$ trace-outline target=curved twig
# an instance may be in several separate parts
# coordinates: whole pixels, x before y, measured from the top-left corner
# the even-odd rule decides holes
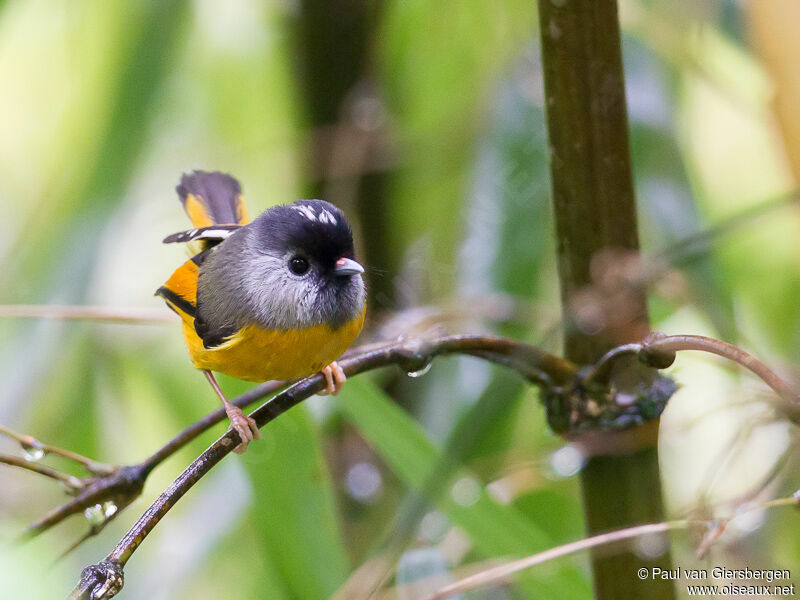
[[[43,456],[48,454],[58,456],[75,462],[81,465],[88,471],[94,475],[102,476],[110,474],[114,469],[112,466],[98,462],[69,450],[54,446],[44,443],[30,435],[18,433],[0,424],[0,435],[8,437],[18,442],[23,449],[28,452],[38,452]]]
[[[0,317],[72,320],[87,320],[104,322],[132,324],[174,322],[174,315],[164,309],[106,307],[102,306],[48,305],[0,305]]]
[[[560,390],[556,386],[570,384],[585,387],[602,383],[609,374],[615,360],[621,356],[635,354],[646,364],[655,368],[664,368],[672,363],[676,350],[703,350],[734,360],[759,376],[786,401],[795,413],[793,421],[800,424],[800,404],[797,396],[784,381],[762,363],[742,350],[720,341],[698,336],[663,336],[655,333],[641,344],[628,344],[612,350],[588,371],[580,373],[576,365],[531,346],[503,338],[476,336],[447,336],[430,340],[408,340],[380,347],[370,346],[364,351],[352,350],[339,362],[347,375],[351,376],[373,369],[394,364],[408,372],[423,370],[437,356],[451,354],[468,354],[509,367],[549,391]],[[241,442],[237,432],[229,430],[193,461],[151,505],[103,561],[84,570],[80,581],[70,597],[97,600],[113,597],[121,588],[124,566],[149,533],[185,493]],[[259,428],[325,387],[324,376],[317,374],[293,384],[251,413]],[[224,412],[219,409],[188,428],[142,463],[134,467],[135,483],[141,486],[149,471],[180,447],[223,418]],[[241,407],[259,399],[281,386],[283,382],[271,382],[256,387],[234,401]]]
[[[800,400],[800,396],[781,378],[762,362],[743,350],[726,342],[703,336],[691,335],[672,335],[670,336],[650,336],[642,345],[642,350],[652,355],[656,353],[663,355],[686,350],[696,350],[714,354],[736,362],[756,375],[778,394],[786,402],[796,406]]]
[[[67,518],[99,503],[112,500],[121,510],[141,494],[146,479],[151,471],[167,458],[216,424],[227,419],[224,408],[219,408],[186,428],[146,459],[137,464],[120,467],[110,467],[61,449],[43,444],[30,436],[24,436],[4,429],[0,432],[50,453],[66,456],[85,465],[96,477],[83,479],[84,486],[73,499],[55,508],[30,525],[21,536],[22,540],[37,536]],[[463,353],[475,355],[516,370],[520,375],[543,386],[549,386],[554,379],[561,382],[570,379],[576,370],[575,365],[528,345],[505,339],[479,336],[452,336],[427,340],[411,339],[391,344],[370,344],[349,350],[342,359],[357,358],[373,352],[394,348],[398,353],[396,361],[409,371],[422,369],[436,355],[438,346],[443,340],[453,344],[456,339],[463,347]],[[293,382],[272,381],[256,386],[231,402],[240,407],[249,406]],[[94,526],[81,541],[101,531]]]
[[[518,572],[555,559],[596,547],[634,538],[661,533],[675,529],[685,529],[693,525],[715,525],[715,521],[703,520],[676,520],[665,522],[646,524],[604,533],[543,551],[527,557],[490,568],[447,585],[428,596],[423,600],[442,600],[457,594],[506,581],[508,577]],[[800,504],[800,494],[796,493],[792,496],[778,499],[751,506],[726,520],[725,523],[751,511]],[[717,538],[722,531],[715,531],[717,537],[709,536],[703,540],[698,552]],[[650,577],[651,573],[647,571],[645,576]]]
[[[60,472],[50,467],[26,460],[12,455],[0,454],[0,463],[31,471],[62,483],[70,493],[75,493],[84,487],[84,482],[80,478]]]
[[[602,384],[607,382],[615,361],[624,356],[635,355],[646,365],[661,369],[671,365],[675,358],[675,353],[679,351],[695,350],[713,354],[733,361],[755,374],[785,402],[784,411],[789,419],[800,426],[800,394],[766,365],[745,351],[729,343],[704,336],[692,335],[667,335],[653,333],[641,343],[626,344],[612,349],[603,356],[585,376],[584,383],[588,385],[594,383]]]

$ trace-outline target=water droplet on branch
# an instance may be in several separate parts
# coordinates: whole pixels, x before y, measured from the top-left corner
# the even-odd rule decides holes
[[[107,501],[103,503],[103,512],[105,519],[112,517],[117,512],[118,508],[116,504],[112,501]]]
[[[402,347],[398,348],[398,365],[411,377],[420,377],[429,371],[433,358],[427,345],[424,341],[415,339],[407,341]]]
[[[84,515],[91,527],[98,527],[102,525],[118,511],[118,507],[114,501],[106,501],[101,504],[96,504],[92,506],[88,507],[84,510]]]
[[[40,442],[32,438],[24,439],[20,442],[21,446],[21,452],[24,459],[30,462],[36,462],[42,459],[45,455],[45,451]]]
[[[411,371],[407,371],[407,375],[412,378],[420,377],[428,373],[432,367],[432,363],[430,361],[419,369]]]
[[[95,504],[95,505],[88,507],[84,510],[84,515],[87,520],[91,526],[98,526],[102,524],[105,520],[105,514],[104,516],[103,506],[99,504]]]

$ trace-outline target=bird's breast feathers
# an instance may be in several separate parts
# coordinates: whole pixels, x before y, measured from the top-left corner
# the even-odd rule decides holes
[[[219,346],[205,349],[202,339],[197,335],[191,320],[185,319],[183,325],[184,339],[195,367],[224,373],[239,379],[256,382],[301,378],[317,372],[341,356],[362,329],[366,311],[362,311],[356,318],[336,329],[324,324],[306,328],[282,331],[265,329],[254,325],[247,326],[236,333]]]
[[[275,379],[292,379],[304,377],[318,371],[341,355],[361,331],[365,317],[365,307],[351,320],[336,328],[323,324],[295,329],[277,330],[264,328],[254,324],[243,328],[226,339],[221,344],[206,348],[195,327],[197,287],[200,257],[194,257],[179,267],[157,293],[163,297],[171,308],[182,318],[184,339],[195,368],[224,373],[243,380],[259,382]]]

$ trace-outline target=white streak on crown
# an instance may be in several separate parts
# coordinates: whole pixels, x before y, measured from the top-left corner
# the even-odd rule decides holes
[[[322,209],[318,217],[320,222],[332,224],[336,224],[336,220],[334,216],[326,209]]]
[[[318,221],[322,223],[333,224],[338,223],[335,217],[331,212],[324,208],[320,210],[319,214],[316,213],[314,208],[308,205],[297,204],[290,206],[291,209],[297,211],[310,221]]]
[[[306,205],[291,205],[290,208],[299,212],[309,220],[312,221],[316,221],[317,219],[314,209]]]

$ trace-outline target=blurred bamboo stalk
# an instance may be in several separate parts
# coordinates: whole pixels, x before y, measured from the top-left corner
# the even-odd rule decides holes
[[[388,150],[385,138],[385,109],[376,81],[373,51],[383,7],[368,0],[301,0],[296,25],[296,34],[299,60],[296,64],[297,77],[307,117],[314,128],[328,132],[326,143],[316,143],[310,150],[309,172],[316,178],[311,183],[313,197],[322,197],[359,216],[353,224],[358,243],[370,268],[367,273],[371,303],[382,308],[392,307],[393,286],[391,250],[386,233],[389,226],[388,196],[386,192],[387,171],[370,169],[367,165],[385,162]]]
[[[797,110],[800,100],[800,70],[797,59],[800,54],[800,39],[797,35],[797,24],[800,20],[800,4],[794,0],[769,0],[743,3],[747,15],[753,42],[758,51],[775,87],[774,91],[773,108],[782,137],[787,156],[795,181],[800,181],[800,114]]]
[[[614,345],[642,340],[649,331],[645,291],[635,290],[617,310],[624,314],[593,329],[582,328],[575,312],[575,300],[593,285],[601,259],[612,250],[616,258],[612,261],[603,261],[608,270],[620,265],[624,254],[635,258],[638,254],[638,233],[630,156],[619,24],[616,0],[538,0],[544,76],[561,300],[566,325],[565,358],[580,364],[592,364]],[[588,533],[593,534],[664,519],[656,442],[658,420],[622,433],[627,442],[635,438],[635,450],[624,454],[620,435],[597,430],[591,434],[605,438],[606,456],[592,456],[581,474]],[[669,550],[656,561],[639,557],[630,550],[609,557],[593,551],[592,560],[596,599],[672,599],[674,593],[670,582],[641,580],[636,577],[637,568],[657,566],[667,569],[672,565]],[[618,365],[611,378],[616,390],[647,381],[651,376],[632,360]]]

